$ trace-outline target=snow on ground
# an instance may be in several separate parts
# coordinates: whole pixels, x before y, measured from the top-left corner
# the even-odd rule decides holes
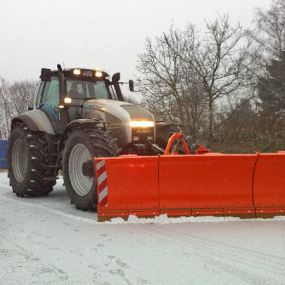
[[[242,220],[235,218],[186,218],[172,219],[162,216],[155,219],[139,219],[132,217],[126,222],[119,219],[104,223],[97,222],[95,213],[77,211],[70,203],[62,185],[62,180],[58,183],[55,190],[48,197],[32,199],[17,198],[12,192],[6,174],[2,172],[0,176],[0,284],[96,284],[100,285],[117,284],[172,284],[285,284],[285,218],[279,217],[274,219]]]

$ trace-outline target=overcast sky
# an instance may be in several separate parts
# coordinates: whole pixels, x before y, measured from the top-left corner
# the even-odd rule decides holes
[[[110,73],[121,71],[121,78],[125,80],[136,75],[137,54],[143,51],[146,37],[153,38],[168,29],[172,22],[176,28],[183,28],[190,22],[195,24],[198,28],[202,28],[206,19],[210,19],[227,12],[234,23],[238,21],[244,26],[249,26],[254,16],[256,7],[268,8],[272,0],[139,0],[80,0],[0,0],[0,75],[8,80],[25,79],[38,79],[41,67],[56,68],[56,63],[64,63],[64,67],[73,67],[77,66],[89,68],[100,67]]]

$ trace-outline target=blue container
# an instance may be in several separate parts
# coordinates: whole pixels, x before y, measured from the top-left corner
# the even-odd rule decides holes
[[[0,168],[4,168],[5,170],[7,167],[8,162],[7,164],[8,145],[8,141],[6,140],[0,140]]]

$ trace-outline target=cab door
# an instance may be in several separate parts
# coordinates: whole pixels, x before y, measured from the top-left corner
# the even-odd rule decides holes
[[[39,108],[45,112],[51,120],[56,121],[54,120],[59,120],[59,81],[57,77],[53,77],[52,76],[51,81],[46,81],[43,89],[40,103]]]
[[[59,81],[58,77],[54,76],[53,75],[50,81],[41,82],[44,84],[41,93],[39,96],[40,98],[38,108],[44,112],[46,114],[50,121],[56,133],[62,133],[62,132],[64,128],[64,124],[61,120],[60,116],[59,101]]]

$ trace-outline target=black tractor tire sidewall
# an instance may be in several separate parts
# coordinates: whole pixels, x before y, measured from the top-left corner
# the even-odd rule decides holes
[[[25,189],[31,178],[30,173],[31,175],[31,154],[29,148],[29,146],[26,134],[24,130],[24,129],[18,127],[13,130],[12,131],[10,136],[8,154],[8,175],[10,179],[10,185],[14,185],[14,193],[22,195],[25,191]],[[27,166],[24,178],[21,182],[18,182],[14,175],[12,164],[13,147],[16,140],[18,140],[18,139],[22,140],[24,147],[22,151],[25,152],[28,158],[27,161]]]

